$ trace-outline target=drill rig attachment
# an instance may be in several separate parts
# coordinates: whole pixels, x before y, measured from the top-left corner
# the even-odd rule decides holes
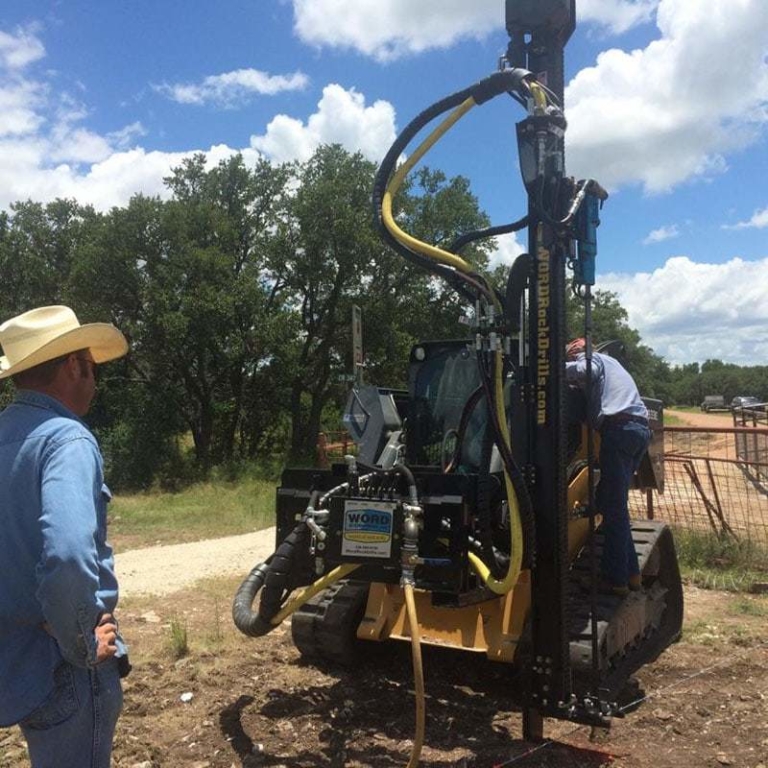
[[[582,429],[578,396],[564,384],[566,264],[570,264],[587,303],[594,274],[598,209],[607,196],[595,181],[576,182],[565,176],[564,141],[566,122],[562,112],[563,48],[575,25],[575,0],[507,0],[508,54],[499,72],[432,105],[406,126],[382,162],[375,181],[374,208],[382,238],[409,261],[448,281],[474,308],[473,336],[466,340],[416,344],[410,355],[408,392],[358,386],[351,393],[344,421],[359,447],[358,455],[328,469],[285,469],[277,495],[277,552],[244,580],[232,607],[236,625],[248,635],[261,636],[291,614],[293,641],[306,657],[335,662],[352,661],[366,641],[412,640],[416,669],[418,641],[477,652],[520,669],[527,684],[514,694],[522,707],[525,738],[541,738],[544,716],[602,725],[619,710],[614,703],[628,677],[679,637],[682,617],[682,590],[671,533],[663,523],[638,523],[633,530],[645,588],[625,599],[586,592],[578,585],[592,574],[602,543],[594,528],[592,438]],[[422,242],[399,229],[392,202],[407,173],[445,133],[471,109],[506,93],[528,111],[517,127],[521,171],[528,198],[528,213],[514,224],[460,237],[450,251]],[[528,226],[528,252],[513,265],[504,296],[458,254],[461,246],[471,240]],[[442,123],[398,166],[398,159],[421,130],[441,116]],[[644,472],[640,481],[661,490],[657,472]]]

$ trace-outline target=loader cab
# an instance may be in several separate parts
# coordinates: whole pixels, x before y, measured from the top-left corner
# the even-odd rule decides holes
[[[405,421],[406,458],[409,464],[446,470],[458,447],[459,460],[451,470],[463,473],[479,471],[483,463],[483,438],[488,417],[486,401],[482,396],[478,365],[472,340],[423,341],[412,348],[409,363],[409,381],[407,415]],[[505,402],[514,458],[521,466],[525,465],[528,446],[523,392],[519,382],[524,379],[519,369],[507,371],[505,385]],[[587,413],[583,396],[578,390],[571,388],[566,392],[566,412],[568,416],[568,462],[575,461],[585,448],[581,426]]]

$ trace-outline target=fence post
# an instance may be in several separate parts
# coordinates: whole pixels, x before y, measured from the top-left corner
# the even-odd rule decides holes
[[[654,520],[653,490],[650,488],[646,488],[646,511],[648,520]]]

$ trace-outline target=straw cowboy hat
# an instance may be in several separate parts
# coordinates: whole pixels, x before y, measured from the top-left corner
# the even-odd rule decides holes
[[[74,312],[66,306],[48,306],[31,310],[0,324],[0,344],[4,353],[0,358],[0,379],[8,377],[53,359],[81,349],[88,349],[97,365],[126,355],[129,346],[122,333],[111,324],[103,323],[80,324]]]

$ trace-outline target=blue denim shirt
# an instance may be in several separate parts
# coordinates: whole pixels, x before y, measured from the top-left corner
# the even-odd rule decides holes
[[[20,390],[14,402],[0,414],[0,726],[18,722],[43,702],[53,688],[53,672],[63,659],[76,666],[87,667],[96,664],[96,643],[94,629],[101,614],[114,612],[118,593],[111,547],[106,543],[106,512],[110,494],[103,480],[103,463],[97,441],[83,422],[56,399],[31,390]]]

